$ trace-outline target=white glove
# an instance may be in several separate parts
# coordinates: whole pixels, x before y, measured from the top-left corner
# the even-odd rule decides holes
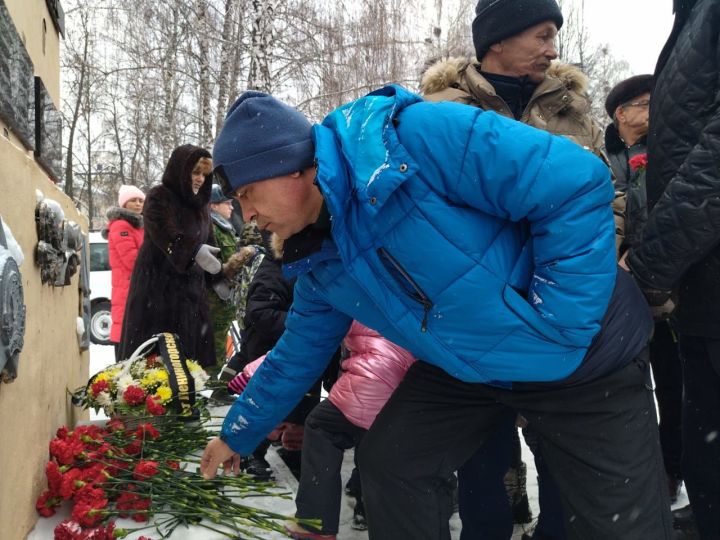
[[[223,278],[211,285],[213,289],[217,295],[221,300],[226,301],[230,299],[232,291],[229,280],[225,278]]]
[[[195,261],[202,269],[211,274],[216,274],[220,272],[222,268],[221,262],[217,257],[221,250],[217,247],[211,246],[207,244],[202,244],[195,256]]]

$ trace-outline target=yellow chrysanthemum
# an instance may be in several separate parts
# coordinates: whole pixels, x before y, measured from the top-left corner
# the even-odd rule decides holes
[[[167,386],[163,385],[158,388],[155,394],[161,401],[163,403],[164,403],[170,400],[172,396],[172,390]]]
[[[107,372],[102,372],[98,374],[97,374],[95,378],[94,379],[96,382],[101,381],[108,381],[111,379],[111,375]]]
[[[159,380],[156,372],[146,372],[140,382],[141,386],[145,388],[156,385],[158,384]]]

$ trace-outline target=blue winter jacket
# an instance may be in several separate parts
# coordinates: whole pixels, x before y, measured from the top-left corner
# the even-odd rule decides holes
[[[555,381],[567,377],[580,365],[606,311],[616,280],[613,216],[610,203],[615,195],[607,167],[596,157],[569,140],[477,108],[453,103],[428,103],[400,87],[390,86],[338,108],[313,128],[317,166],[317,182],[331,216],[332,232],[320,251],[284,270],[298,275],[293,305],[286,321],[286,331],[226,416],[221,436],[235,451],[246,455],[286,415],[322,372],[355,318],[422,359],[465,381],[498,384],[527,381]]]

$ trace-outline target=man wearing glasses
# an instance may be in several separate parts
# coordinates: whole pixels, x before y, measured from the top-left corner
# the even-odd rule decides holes
[[[616,190],[625,194],[624,231],[620,252],[621,256],[640,241],[642,230],[647,220],[646,166],[642,164],[647,158],[647,139],[650,98],[654,80],[652,75],[646,74],[631,77],[618,83],[609,93],[605,103],[606,111],[612,119],[605,132],[606,151],[614,173]],[[661,444],[671,502],[677,499],[682,483],[681,454],[682,448],[681,423],[682,373],[675,334],[667,317],[657,317],[654,334],[649,349],[659,410]]]

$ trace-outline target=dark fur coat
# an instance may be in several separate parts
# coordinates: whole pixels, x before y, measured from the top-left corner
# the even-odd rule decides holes
[[[188,357],[198,361],[204,366],[215,365],[212,324],[209,311],[204,271],[195,263],[194,258],[201,245],[212,239],[211,224],[208,207],[212,184],[209,170],[205,182],[197,194],[193,194],[191,186],[191,173],[200,158],[210,158],[209,151],[190,145],[183,145],[174,150],[169,160],[160,185],[154,187],[148,192],[143,211],[145,235],[133,272],[123,326],[123,332],[118,359],[127,359],[139,345],[156,333],[173,332],[179,336]]]

